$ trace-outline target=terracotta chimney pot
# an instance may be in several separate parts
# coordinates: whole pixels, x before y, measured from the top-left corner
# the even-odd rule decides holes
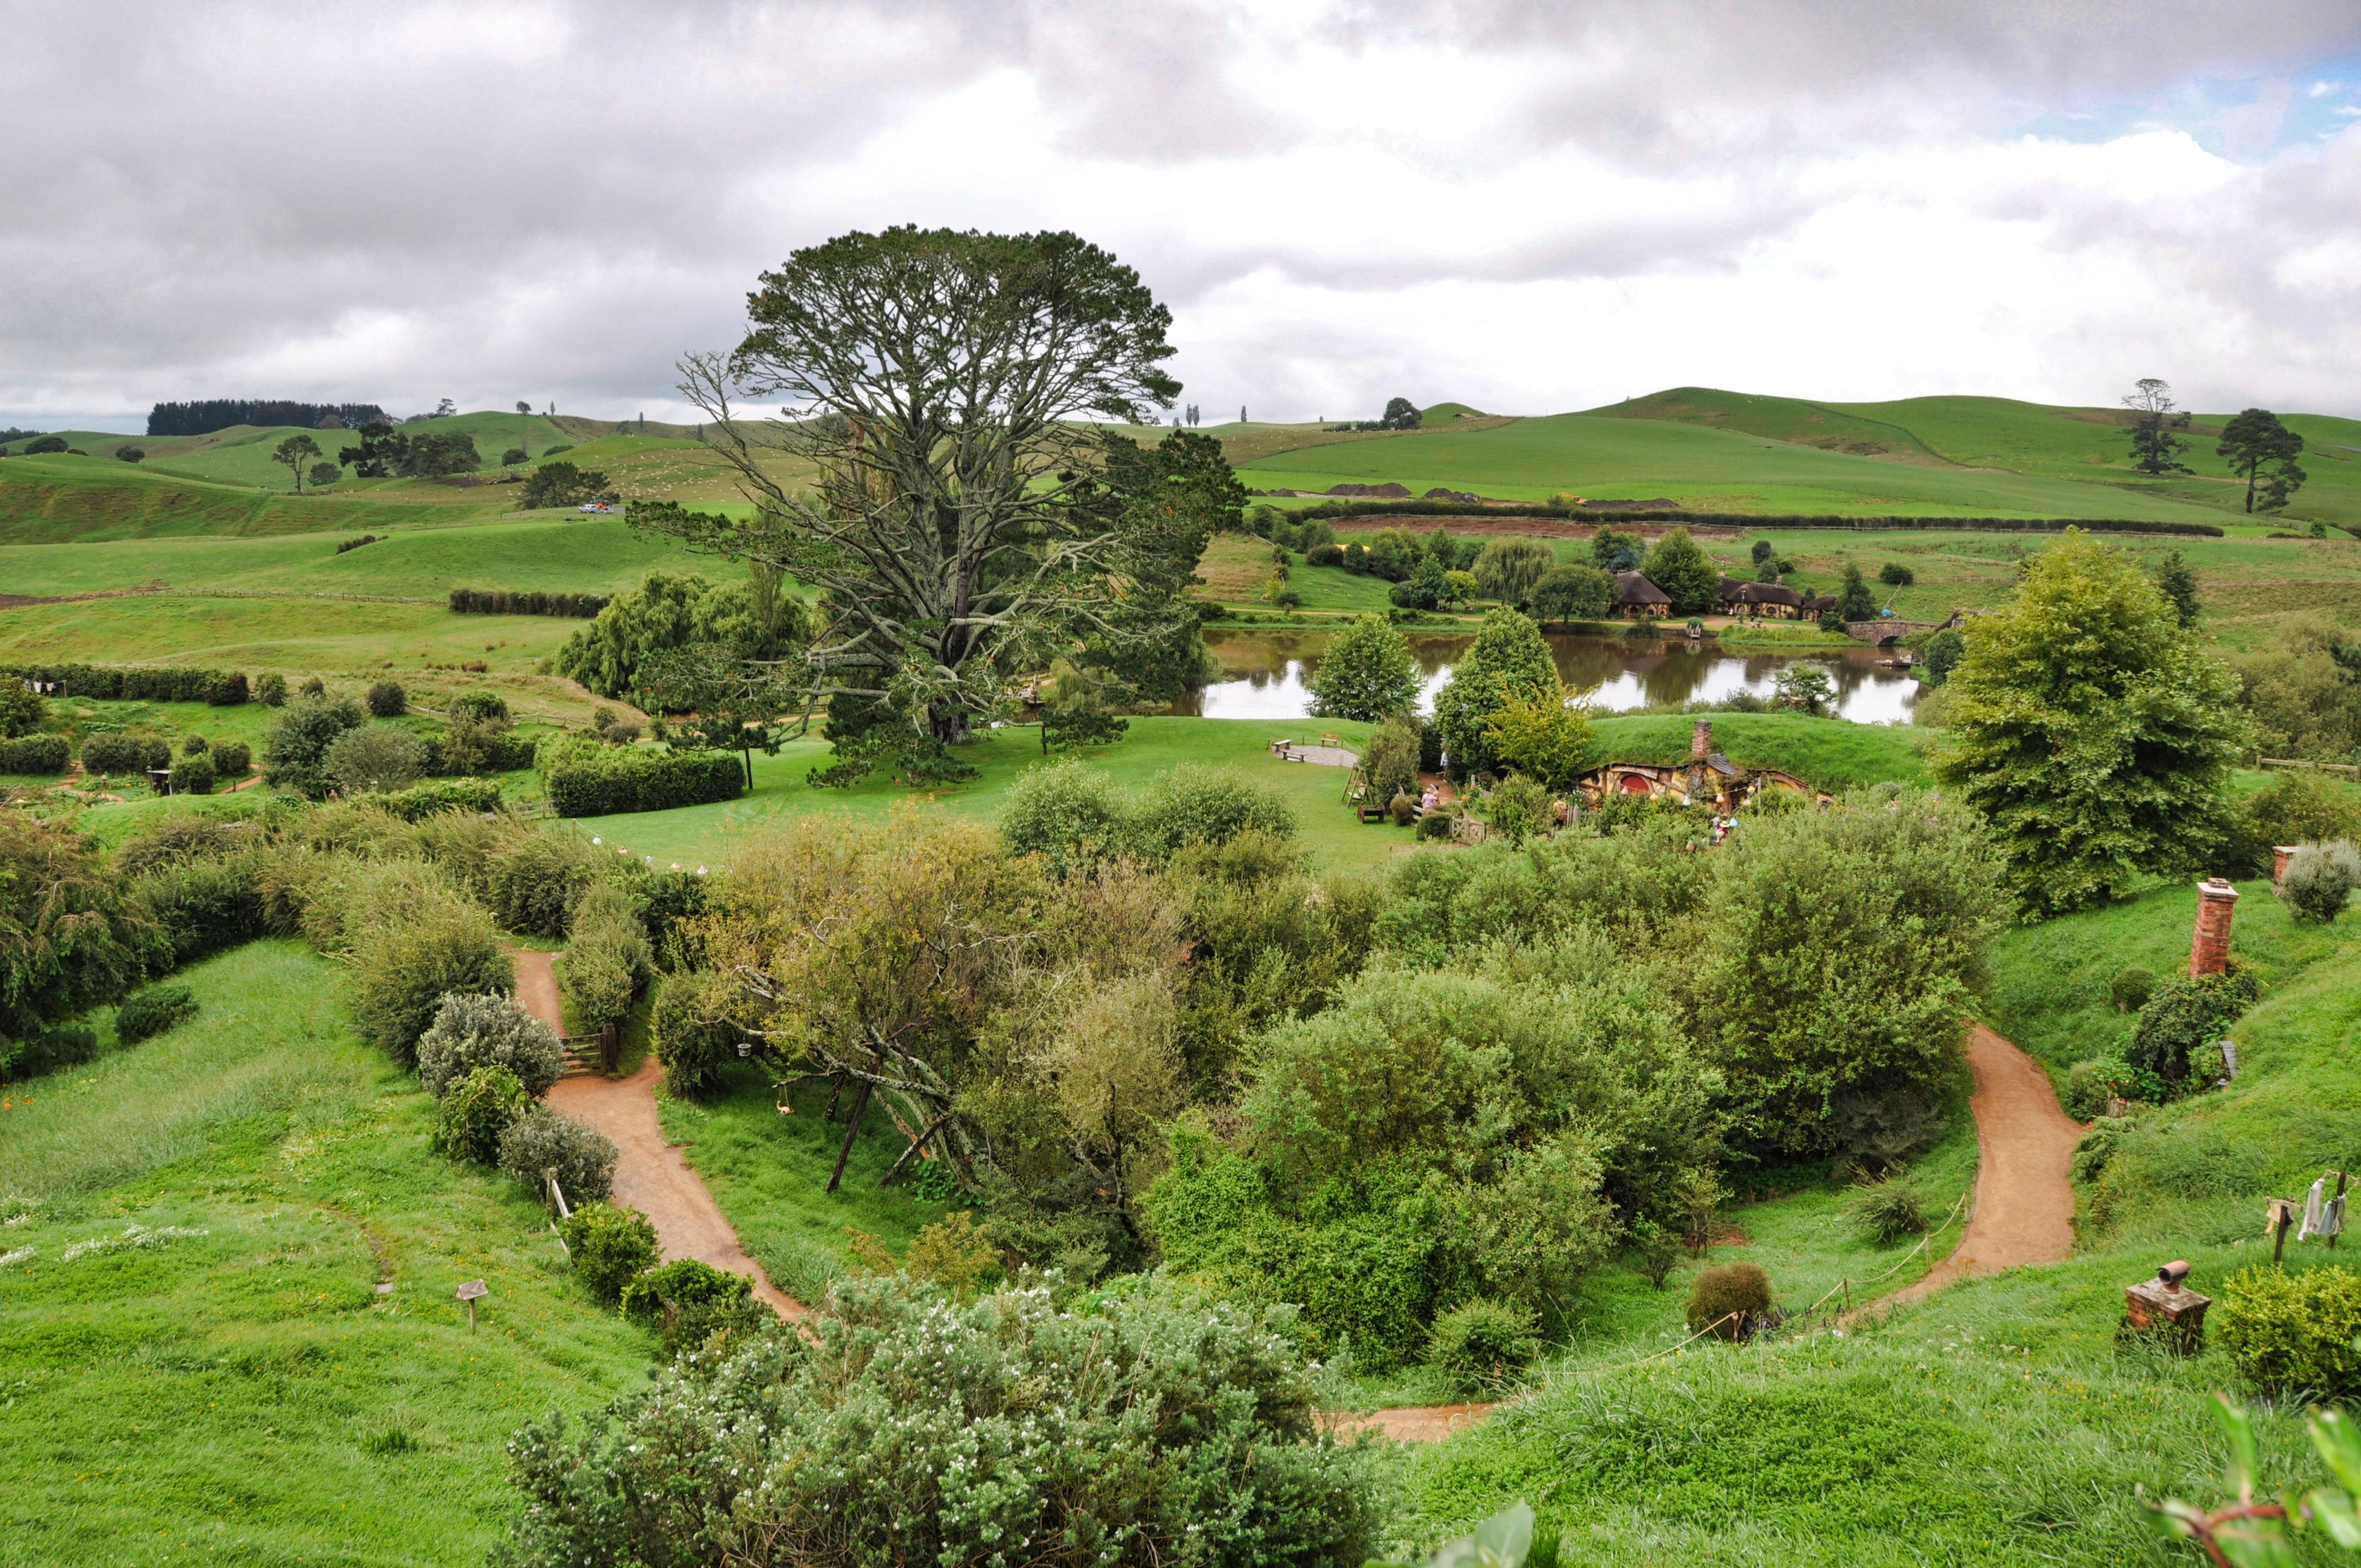
[[[1691,754],[1693,759],[1703,760],[1708,757],[1712,751],[1712,725],[1710,720],[1700,718],[1694,721],[1692,731]]]
[[[2216,877],[2198,883],[2199,904],[2193,933],[2189,971],[2191,978],[2225,971],[2230,949],[2233,919],[2238,893],[2230,883]]]
[[[2297,846],[2274,846],[2274,861],[2273,882],[2275,888],[2281,884],[2291,857]]]

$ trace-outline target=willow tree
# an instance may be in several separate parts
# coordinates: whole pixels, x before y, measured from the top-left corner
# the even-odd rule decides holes
[[[685,357],[682,389],[707,417],[708,436],[754,505],[751,520],[675,512],[652,524],[703,549],[818,587],[819,630],[803,653],[797,680],[807,707],[825,703],[840,753],[866,735],[921,752],[958,742],[1006,703],[1010,683],[1079,641],[1141,641],[1169,629],[1127,614],[1124,532],[1086,498],[1104,492],[1100,421],[1137,422],[1175,399],[1180,385],[1162,370],[1170,317],[1130,268],[1068,232],[1010,236],[905,227],[849,234],[794,253],[749,296],[750,331],[733,351]],[[780,399],[780,418],[746,418],[739,399]],[[782,474],[814,473],[808,491]]]

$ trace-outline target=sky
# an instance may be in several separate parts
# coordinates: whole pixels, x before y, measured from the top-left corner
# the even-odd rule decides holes
[[[1175,372],[1208,421],[1372,418],[1393,395],[1527,415],[1576,410],[1682,384],[1849,401],[1958,392],[2104,405],[2149,375],[2206,411],[2257,405],[2361,417],[2361,5],[2353,0],[1939,2],[1936,0],[999,0],[730,4],[51,5],[0,0],[0,424],[139,430],[153,401],[219,396],[377,401],[395,413],[532,404],[596,417],[690,418],[675,387],[680,354],[734,345],[757,272],[835,233],[897,225],[1079,232],[1132,266],[1174,314]]]

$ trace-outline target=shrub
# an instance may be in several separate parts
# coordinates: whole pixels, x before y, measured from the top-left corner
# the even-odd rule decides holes
[[[620,1304],[624,1316],[658,1332],[668,1352],[702,1346],[715,1332],[734,1335],[759,1328],[770,1314],[754,1300],[750,1279],[694,1259],[683,1259],[643,1272],[622,1288]]]
[[[206,672],[203,688],[203,699],[210,705],[219,707],[240,706],[249,700],[249,688],[247,679],[241,672]]]
[[[453,613],[548,616],[578,619],[595,618],[610,601],[608,595],[555,592],[537,590],[488,590],[456,587],[450,590],[448,607]]]
[[[2088,1122],[2103,1114],[2113,1091],[2113,1080],[2104,1063],[2093,1060],[2078,1063],[2070,1069],[2060,1097],[2061,1107],[2069,1116],[2078,1121]]]
[[[557,980],[582,1029],[592,1032],[622,1022],[653,975],[653,953],[624,893],[609,884],[593,884],[577,911],[567,948],[556,962]]]
[[[443,812],[485,813],[498,810],[500,800],[500,786],[496,780],[468,778],[423,782],[398,791],[375,796],[373,804],[406,821],[414,823]]]
[[[47,716],[47,704],[25,679],[0,674],[0,739],[18,739],[38,729]]]
[[[493,992],[479,994],[449,994],[441,998],[432,1024],[420,1037],[416,1048],[417,1069],[423,1087],[440,1098],[452,1085],[480,1067],[500,1066],[511,1071],[533,1097],[544,1093],[565,1072],[563,1049],[554,1031],[507,995]]]
[[[734,989],[725,976],[710,971],[692,971],[671,976],[658,990],[652,1015],[653,1044],[664,1068],[666,1091],[676,1097],[693,1098],[717,1091],[721,1086],[725,1065],[737,1058],[737,1044],[743,1036],[730,1015]]]
[[[1281,797],[1230,767],[1184,763],[1160,773],[1143,793],[1134,818],[1136,841],[1144,851],[1163,858],[1192,844],[1224,844],[1247,832],[1259,832],[1279,839],[1292,839],[1298,828],[1294,812]]]
[[[1387,802],[1387,815],[1389,821],[1397,827],[1411,827],[1417,821],[1419,814],[1418,802],[1406,793],[1397,793]]]
[[[722,751],[671,751],[653,746],[615,746],[564,752],[554,766],[544,762],[544,787],[553,810],[560,817],[574,817],[667,809],[735,799],[746,787],[740,757]]]
[[[372,716],[379,718],[390,718],[401,716],[407,711],[407,698],[405,690],[399,683],[390,680],[380,680],[371,685],[366,696],[366,706]]]
[[[348,699],[331,701],[308,690],[319,685],[316,678],[306,682],[306,699],[285,708],[266,734],[264,747],[265,778],[271,787],[293,789],[314,800],[326,798],[332,784],[324,765],[331,748],[349,731],[359,729],[368,720],[359,705]]]
[[[19,1036],[120,996],[147,971],[170,963],[170,950],[144,905],[126,896],[121,882],[89,841],[75,833],[14,811],[0,813],[0,1036]]]
[[[2200,976],[2172,975],[2161,981],[2142,1009],[2125,1055],[2129,1065],[2153,1076],[2169,1091],[2179,1086],[2189,1073],[2193,1057],[2210,1046],[2259,997],[2259,983],[2248,969],[2234,958],[2225,972]]]
[[[117,1012],[115,1025],[117,1039],[127,1046],[170,1031],[194,1015],[199,1005],[186,985],[170,984],[148,987],[126,999]]]
[[[214,742],[210,751],[217,779],[242,781],[251,774],[251,750],[247,743],[240,741]]]
[[[1927,1230],[1927,1219],[1918,1194],[1898,1181],[1888,1179],[1855,1189],[1845,1202],[1844,1213],[1858,1235],[1876,1245],[1888,1246],[1906,1237],[1923,1234]]]
[[[654,1264],[658,1255],[657,1237],[652,1223],[638,1210],[614,1208],[603,1201],[583,1203],[560,1225],[559,1232],[566,1244],[575,1273],[595,1298],[609,1304],[618,1302],[624,1288]]]
[[[170,787],[172,794],[203,795],[212,794],[215,781],[215,764],[210,753],[201,751],[193,754],[184,754],[171,763]]]
[[[2261,1388],[2276,1393],[2303,1393],[2332,1400],[2361,1393],[2361,1276],[2340,1265],[2287,1273],[2259,1265],[2240,1271],[2226,1281],[2211,1320],[2218,1338],[2230,1350],[2245,1376]]]
[[[1527,538],[1499,539],[1485,546],[1473,563],[1476,589],[1486,598],[1521,606],[1528,601],[1535,586],[1556,564],[1554,555],[1545,543]]]
[[[1893,587],[1910,586],[1915,583],[1915,574],[1910,568],[1900,564],[1889,562],[1883,565],[1878,574],[1881,583]]]
[[[516,1075],[501,1066],[477,1068],[453,1086],[441,1101],[434,1141],[437,1149],[449,1156],[488,1165],[494,1163],[501,1154],[501,1136],[525,1112],[533,1099]]]
[[[2333,922],[2346,907],[2355,886],[2361,882],[2361,856],[2350,841],[2301,844],[2291,856],[2280,887],[2281,894],[2300,919],[2322,923]]]
[[[1694,1279],[1685,1317],[1692,1334],[1708,1332],[1721,1338],[1734,1341],[1745,1337],[1752,1324],[1771,1310],[1772,1299],[1767,1272],[1757,1264],[1737,1263],[1702,1270]]]
[[[521,1563],[683,1563],[683,1541],[744,1541],[742,1568],[778,1568],[819,1558],[809,1543],[829,1542],[829,1562],[1026,1564],[1045,1568],[1156,1563],[1353,1568],[1375,1554],[1379,1517],[1366,1461],[1316,1438],[1310,1381],[1298,1354],[1276,1324],[1159,1279],[1061,1310],[1043,1290],[1006,1291],[959,1307],[931,1288],[891,1277],[840,1286],[835,1311],[812,1323],[817,1346],[779,1331],[722,1360],[684,1361],[584,1422],[553,1417],[519,1436],[515,1475],[527,1498],[508,1551]],[[1045,1389],[1058,1390],[1055,1420],[1039,1404]]]
[[[287,683],[283,674],[274,672],[262,674],[256,683],[255,693],[258,699],[267,706],[277,707],[285,706],[287,698]]]
[[[457,694],[447,706],[452,718],[479,723],[511,719],[511,713],[504,699],[497,693],[486,691],[469,691]]]
[[[361,1033],[404,1068],[415,1065],[415,1042],[430,1025],[445,994],[514,991],[514,964],[499,932],[479,907],[444,888],[346,916],[355,977],[351,1006]]]
[[[95,1031],[86,1026],[36,1027],[14,1037],[0,1034],[0,1080],[21,1080],[87,1063],[98,1056],[99,1045]]]
[[[906,1250],[905,1267],[911,1278],[937,1284],[960,1301],[971,1299],[983,1282],[1002,1270],[1002,1256],[986,1234],[973,1223],[972,1211],[955,1211],[918,1230]]]
[[[1510,1383],[1540,1354],[1539,1319],[1531,1310],[1517,1304],[1477,1299],[1438,1314],[1430,1333],[1430,1361],[1446,1375],[1455,1392],[1470,1395],[1497,1390]]]
[[[1012,784],[998,823],[1001,839],[1011,855],[1040,854],[1054,875],[1061,878],[1077,868],[1125,853],[1130,841],[1129,807],[1106,773],[1074,758],[1032,765]]]
[[[143,774],[151,767],[170,767],[172,759],[169,743],[155,737],[95,733],[82,741],[82,758],[86,774]]]
[[[2156,978],[2152,970],[2143,966],[2132,965],[2118,970],[2109,981],[2109,994],[2115,1010],[2120,1013],[2136,1013],[2143,1009],[2155,992]]]
[[[426,748],[416,736],[390,725],[371,724],[338,735],[324,754],[322,770],[328,781],[347,795],[400,791],[416,781],[425,773]]]
[[[1416,663],[1401,633],[1380,615],[1361,615],[1332,636],[1310,681],[1318,714],[1368,721],[1411,710],[1416,705],[1421,686]]]
[[[609,857],[570,832],[566,834],[532,833],[489,861],[483,876],[483,897],[506,928],[557,940],[566,938],[574,909]]]
[[[172,962],[179,966],[263,935],[264,913],[254,864],[246,858],[229,859],[196,859],[149,872],[136,883],[137,894],[171,945]]]
[[[539,1191],[544,1171],[554,1170],[569,1204],[601,1201],[609,1199],[619,1150],[604,1134],[560,1116],[537,1104],[530,1106],[500,1135],[498,1153],[500,1168]]]
[[[1420,818],[1416,831],[1421,840],[1438,841],[1453,838],[1457,815],[1447,806],[1442,806]]]
[[[1304,553],[1307,565],[1320,567],[1343,567],[1345,560],[1345,551],[1341,546],[1332,542],[1313,545]]]
[[[1409,794],[1415,796],[1419,791],[1420,734],[1413,725],[1397,715],[1379,726],[1365,743],[1360,763],[1368,784],[1378,800],[1389,802],[1398,795]]]
[[[0,773],[38,775],[51,775],[63,772],[70,759],[70,744],[65,736],[52,734],[35,734],[17,739],[0,740]]]
[[[1513,775],[1491,792],[1486,802],[1490,828],[1504,836],[1511,845],[1521,844],[1526,838],[1551,826],[1553,806],[1549,793],[1536,781],[1521,773]]]

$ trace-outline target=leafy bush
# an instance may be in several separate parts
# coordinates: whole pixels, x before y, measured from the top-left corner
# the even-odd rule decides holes
[[[557,979],[583,1030],[596,1030],[623,1021],[654,974],[653,953],[626,893],[610,883],[593,883],[575,911],[568,945],[556,962]]]
[[[439,1099],[457,1081],[480,1067],[498,1066],[510,1069],[533,1097],[544,1093],[565,1072],[563,1047],[550,1027],[503,993],[450,994],[441,998],[432,1024],[417,1041],[417,1068],[423,1085]]]
[[[22,1080],[87,1063],[97,1057],[100,1046],[95,1031],[86,1026],[36,1027],[14,1037],[0,1034],[0,1080]]]
[[[1521,773],[1510,777],[1491,792],[1485,802],[1491,828],[1505,837],[1510,845],[1520,845],[1529,837],[1546,828],[1551,823],[1552,803],[1547,791],[1536,781]]]
[[[27,681],[0,674],[0,739],[17,739],[36,731],[47,717],[47,704]]]
[[[1417,836],[1421,840],[1438,841],[1452,839],[1456,820],[1455,813],[1446,807],[1438,807],[1419,819],[1416,830]]]
[[[371,716],[381,719],[396,718],[407,712],[408,708],[406,691],[399,683],[391,680],[380,680],[369,685],[365,699],[366,705]]]
[[[1420,690],[1418,670],[1403,635],[1382,616],[1361,615],[1332,636],[1310,681],[1318,714],[1370,721],[1414,709]]]
[[[331,748],[349,731],[358,729],[368,721],[359,705],[348,699],[308,698],[286,708],[267,732],[264,746],[265,780],[271,787],[293,789],[314,800],[324,799],[332,787],[325,762]]]
[[[1885,585],[1894,587],[1910,586],[1915,583],[1915,574],[1910,568],[1898,563],[1888,562],[1883,565],[1878,574],[1880,582]]]
[[[546,452],[543,462],[527,479],[522,505],[528,510],[573,506],[599,501],[611,503],[617,499],[606,475],[602,471],[583,469],[568,461],[548,462]]]
[[[283,707],[287,699],[287,683],[283,674],[274,672],[262,674],[254,685],[255,697],[267,706],[275,707]]]
[[[712,971],[691,971],[668,977],[658,990],[652,1015],[653,1044],[664,1068],[666,1091],[676,1097],[693,1098],[715,1092],[721,1087],[725,1064],[737,1058],[737,1043],[745,1036],[730,1017],[735,991],[726,977]]]
[[[581,1203],[559,1227],[576,1273],[595,1298],[610,1304],[618,1302],[625,1288],[655,1264],[658,1254],[657,1237],[652,1223],[638,1210],[615,1208],[601,1201]]]
[[[1845,1202],[1845,1214],[1856,1233],[1865,1240],[1881,1246],[1890,1245],[1906,1237],[1926,1234],[1928,1220],[1918,1193],[1892,1179],[1855,1189]]]
[[[169,742],[154,737],[115,734],[94,734],[85,738],[81,750],[85,774],[143,774],[150,768],[170,767],[172,759]]]
[[[199,1005],[186,985],[153,985],[131,995],[120,1006],[115,1020],[116,1037],[124,1044],[134,1044],[170,1031],[194,1015]]]
[[[171,944],[172,962],[178,966],[264,935],[264,913],[254,864],[246,858],[192,860],[148,872],[136,883],[137,894]]]
[[[513,992],[514,966],[502,938],[481,908],[447,889],[431,884],[387,887],[387,896],[338,916],[346,929],[355,977],[352,1009],[362,1034],[405,1068],[415,1065],[415,1044],[432,1022],[448,993]]]
[[[119,998],[146,973],[170,966],[171,948],[143,903],[126,896],[121,879],[82,835],[34,819],[28,812],[0,812],[0,1037],[23,1038],[49,1025]]]
[[[213,793],[216,776],[214,761],[209,753],[201,751],[176,758],[170,767],[170,787],[172,794],[204,795]]]
[[[407,731],[386,724],[371,724],[339,734],[324,754],[321,769],[329,782],[346,795],[397,792],[416,782],[425,772],[428,759],[425,743]]]
[[[2109,994],[2115,1010],[2120,1013],[2137,1013],[2146,1005],[2155,992],[2156,978],[2152,970],[2144,966],[2131,965],[2118,970],[2109,981]]]
[[[1455,1392],[1471,1395],[1497,1390],[1510,1383],[1541,1353],[1538,1316],[1522,1305],[1477,1299],[1438,1314],[1430,1334],[1430,1361],[1446,1375]]]
[[[2245,965],[2234,958],[2225,972],[2200,976],[2172,975],[2161,981],[2141,1011],[2125,1056],[2130,1065],[2158,1079],[2169,1091],[2177,1089],[2189,1074],[2193,1056],[2209,1047],[2259,997],[2259,981]]]
[[[2260,1388],[2275,1393],[2307,1394],[2329,1400],[2361,1395],[2361,1276],[2340,1265],[2288,1272],[2258,1265],[2238,1272],[2226,1281],[2210,1319],[2218,1338],[2235,1358],[2244,1375]]]
[[[479,813],[496,811],[500,805],[500,785],[493,779],[469,778],[429,781],[375,797],[375,805],[412,824],[441,812]]]
[[[632,745],[565,751],[555,763],[542,758],[544,787],[552,807],[559,817],[573,817],[670,809],[737,798],[746,788],[741,761],[735,753],[721,751],[671,751],[653,746]]]
[[[17,739],[0,740],[0,773],[49,775],[64,772],[70,757],[70,743],[65,736],[51,734],[35,734]]]
[[[453,718],[478,723],[511,719],[511,713],[504,698],[495,692],[477,690],[460,693],[449,701],[448,711]]]
[[[815,1347],[778,1330],[721,1360],[686,1360],[583,1424],[555,1418],[527,1430],[513,1446],[518,1481],[529,1498],[510,1548],[520,1565],[681,1561],[681,1542],[728,1539],[744,1568],[833,1561],[1034,1564],[1036,1568],[1134,1568],[1182,1563],[1210,1568],[1358,1568],[1373,1550],[1379,1518],[1364,1461],[1317,1436],[1307,1372],[1279,1324],[1154,1278],[1060,1311],[1044,1289],[1006,1290],[961,1308],[930,1288],[890,1277],[840,1286],[834,1310],[814,1322]],[[1038,1401],[1043,1388],[1059,1390],[1054,1419]],[[644,1502],[629,1509],[603,1502],[626,1496]]]
[[[2222,850],[2216,862],[2232,875],[2260,877],[2273,874],[2276,846],[2361,839],[2361,786],[2312,769],[2273,770],[2265,787],[2238,803],[2231,841]],[[2351,688],[2351,679],[2340,672],[2333,677],[2340,693]]]
[[[243,674],[218,670],[180,666],[96,666],[86,664],[0,666],[0,674],[60,687],[65,696],[109,700],[204,702],[216,706],[232,706],[247,701],[247,684]]]
[[[769,1312],[753,1298],[751,1279],[694,1259],[682,1259],[642,1273],[623,1287],[619,1302],[624,1316],[659,1333],[668,1352],[698,1348],[718,1333],[734,1337],[759,1329],[769,1318]]]
[[[501,1151],[501,1136],[532,1103],[532,1098],[515,1074],[504,1067],[478,1067],[451,1087],[440,1102],[434,1144],[441,1153],[487,1165],[496,1162]]]
[[[217,779],[244,781],[251,773],[251,751],[247,743],[240,741],[215,742],[210,749]]]
[[[2075,1064],[2069,1071],[2065,1085],[2059,1095],[2061,1107],[2070,1118],[2087,1122],[2103,1114],[2113,1091],[2113,1082],[2104,1064],[2093,1060]]]
[[[2333,922],[2347,906],[2353,888],[2361,882],[2361,857],[2351,841],[2301,844],[2290,858],[2280,886],[2281,894],[2300,919],[2321,923]]]
[[[1318,567],[1343,567],[1345,560],[1345,550],[1339,545],[1331,542],[1313,545],[1305,552],[1305,561],[1308,565]]]
[[[1694,1279],[1686,1311],[1686,1321],[1692,1334],[1708,1332],[1722,1339],[1736,1340],[1745,1337],[1752,1325],[1770,1310],[1773,1302],[1767,1271],[1753,1263],[1737,1263],[1702,1270]]]
[[[1062,878],[1074,869],[1125,853],[1131,839],[1130,806],[1105,773],[1074,758],[1029,766],[1012,784],[999,820],[1000,836],[1011,855],[1042,854],[1053,874]]]
[[[1407,794],[1414,797],[1419,794],[1420,736],[1417,729],[1400,715],[1390,718],[1373,731],[1363,749],[1360,765],[1376,799],[1389,803],[1396,795]]]
[[[1224,844],[1247,833],[1261,833],[1277,839],[1292,839],[1298,828],[1294,812],[1281,797],[1231,767],[1184,763],[1159,773],[1143,793],[1133,818],[1135,841],[1146,853],[1168,857],[1191,844]]]
[[[604,1201],[609,1197],[618,1147],[604,1135],[534,1104],[530,1106],[500,1133],[497,1153],[500,1168],[539,1191],[544,1171],[554,1170],[569,1204]]]

